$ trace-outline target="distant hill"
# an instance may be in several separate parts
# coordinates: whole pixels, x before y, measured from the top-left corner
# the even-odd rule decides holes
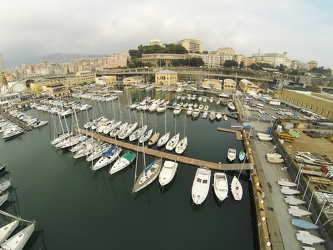
[[[92,59],[109,56],[110,55],[102,54],[69,54],[59,53],[55,53],[53,54],[49,54],[42,57],[40,59],[41,62],[47,61],[52,62],[56,62],[60,63],[64,62],[73,61],[81,59]]]

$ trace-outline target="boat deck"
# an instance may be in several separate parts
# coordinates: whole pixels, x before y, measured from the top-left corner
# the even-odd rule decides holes
[[[244,163],[236,164],[238,163],[230,164],[224,164],[197,159],[192,158],[174,154],[170,153],[139,146],[119,140],[116,140],[112,138],[108,137],[82,129],[80,129],[80,133],[91,136],[94,138],[107,142],[111,144],[116,144],[121,147],[129,149],[133,151],[143,153],[157,157],[179,162],[190,165],[201,167],[205,167],[210,169],[227,171],[228,170],[248,170],[253,169],[253,164],[249,163]]]

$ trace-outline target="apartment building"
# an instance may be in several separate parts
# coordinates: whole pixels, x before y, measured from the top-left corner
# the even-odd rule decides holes
[[[203,43],[201,41],[194,39],[183,39],[177,42],[177,43],[182,45],[188,52],[189,53],[203,53]]]
[[[129,56],[127,52],[121,52],[119,53],[111,55],[113,56],[107,57],[107,68],[122,68],[127,67],[127,63]]]
[[[251,56],[254,60],[256,62],[268,62],[275,67],[280,65],[281,64],[285,66],[290,67],[291,63],[291,61],[287,56],[287,52],[282,53],[284,54],[274,53],[268,53],[260,54],[262,53],[254,54]]]

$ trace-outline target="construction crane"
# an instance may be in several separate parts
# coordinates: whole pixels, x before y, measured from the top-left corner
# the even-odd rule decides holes
[[[9,94],[10,90],[9,92],[8,82],[5,75],[4,64],[3,60],[2,53],[0,53],[0,66],[1,82],[1,89],[3,89],[3,93],[4,95]]]

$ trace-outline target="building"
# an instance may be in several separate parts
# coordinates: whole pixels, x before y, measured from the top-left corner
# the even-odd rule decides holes
[[[306,91],[298,91],[286,89],[283,89],[280,99],[287,104],[293,106],[306,109],[320,116],[326,117],[333,120],[333,96],[328,94],[314,93]]]
[[[0,106],[6,106],[21,102],[20,94],[18,93],[11,93],[13,94],[0,95]]]
[[[247,80],[247,79],[243,79],[239,81],[239,85],[240,89],[244,92],[242,93],[254,94],[258,93],[260,90],[260,88],[253,83]]]
[[[96,74],[97,73],[90,71],[87,70],[83,71],[78,71],[76,74],[77,79],[76,80],[75,84],[88,84],[93,83],[95,82]]]
[[[198,53],[202,54],[203,52],[203,43],[201,41],[194,39],[183,39],[177,42],[177,43],[182,45],[188,52],[189,53]]]
[[[268,53],[262,54],[259,52],[258,54],[254,54],[251,56],[254,60],[256,62],[267,62],[274,66],[274,67],[279,66],[281,64],[285,66],[290,67],[291,63],[291,61],[287,56],[287,52],[282,53],[284,54],[274,53]]]
[[[202,54],[196,53],[191,53],[187,55],[189,56],[187,57],[194,58],[200,58],[203,60],[204,64],[205,67],[210,68],[217,68],[221,66],[221,56],[215,53]]]
[[[201,88],[207,89],[222,90],[222,82],[220,80],[212,79],[208,79],[204,81],[203,81],[201,85],[203,87]]]
[[[311,61],[307,63],[308,69],[317,68],[318,64],[316,61]]]
[[[176,72],[169,70],[163,70],[155,74],[155,84],[158,85],[166,86],[175,85],[173,86],[177,85],[178,77]]]
[[[111,55],[113,56],[107,57],[107,63],[106,67],[109,68],[125,68],[127,67],[127,63],[128,59],[129,56],[127,52],[121,52],[119,53]]]
[[[169,67],[170,65],[171,67],[171,61],[173,61],[187,58],[187,55],[185,54],[168,54],[160,53],[156,53],[154,54],[142,54],[142,58],[138,59],[141,60],[144,64],[149,63],[150,63],[156,67],[159,67],[162,61],[165,62],[165,66]]]
[[[155,38],[156,39],[151,39],[150,42],[150,46],[152,46],[157,45],[161,47],[165,47],[161,42],[160,40]]]
[[[127,77],[123,79],[123,84],[127,86],[128,85],[134,85],[141,84],[145,82],[145,79],[143,77],[139,76],[130,76],[132,77]]]
[[[224,79],[223,84],[223,90],[228,91],[235,91],[236,86],[236,82],[234,80],[230,79]]]
[[[216,53],[221,55],[222,54],[230,55],[235,56],[236,54],[234,49],[229,47],[222,47],[224,48],[219,48],[216,52]]]
[[[51,96],[54,97],[58,97],[68,95],[70,92],[70,90],[61,83],[54,83],[56,84],[51,84],[43,86],[43,90]]]
[[[117,83],[117,76],[102,76],[100,77],[96,77],[96,81],[95,79],[96,84],[101,85],[112,85]]]

